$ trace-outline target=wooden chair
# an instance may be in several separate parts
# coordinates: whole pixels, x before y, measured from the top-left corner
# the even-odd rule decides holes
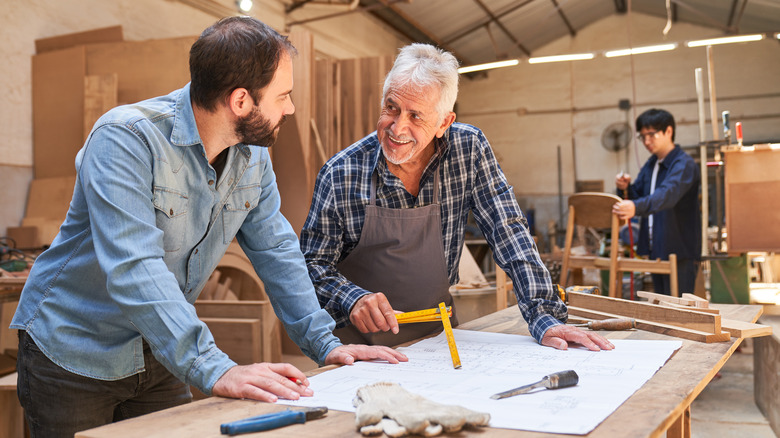
[[[636,259],[621,257],[618,241],[619,225],[619,219],[612,211],[612,206],[621,200],[618,196],[606,193],[584,192],[571,195],[568,202],[569,211],[561,271],[561,285],[566,288],[569,277],[569,270],[573,268],[593,268],[609,270],[609,292],[612,297],[622,298],[622,273],[636,271],[666,274],[670,275],[670,284],[673,297],[679,296],[677,285],[676,256],[671,254],[668,261]],[[595,255],[571,255],[571,249],[574,232],[577,225],[599,229],[609,229],[612,237],[607,258]]]

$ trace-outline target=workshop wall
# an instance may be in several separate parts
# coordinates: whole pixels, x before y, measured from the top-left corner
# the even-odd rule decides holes
[[[706,47],[686,48],[684,41],[722,36],[717,30],[675,22],[666,38],[661,34],[666,22],[658,18],[635,13],[608,17],[580,31],[575,38],[563,38],[532,54],[538,56],[602,51],[675,42],[681,45],[675,51],[611,58],[599,54],[592,60],[531,65],[524,61],[518,66],[488,71],[486,76],[462,80],[458,104],[458,120],[478,126],[484,130],[493,147],[522,207],[534,209],[537,234],[547,235],[547,222],[561,220],[565,229],[566,197],[575,192],[575,181],[603,181],[604,191],[614,191],[614,176],[623,169],[634,177],[649,155],[642,144],[632,139],[628,149],[618,152],[607,151],[601,144],[602,131],[611,123],[628,121],[633,129],[635,119],[641,112],[652,107],[668,109],[675,117],[678,125],[676,141],[684,147],[699,143],[698,110],[694,69],[702,67],[706,102],[707,140],[714,139],[709,120],[709,102]],[[780,140],[780,82],[776,79],[780,66],[780,45],[777,40],[770,39],[759,42],[713,46],[717,112],[730,111],[732,129],[735,122],[742,120],[745,144]],[[628,99],[633,105],[627,112],[617,107],[620,99]],[[563,198],[559,198],[559,176],[562,182]],[[722,126],[719,121],[718,136],[723,139]],[[560,147],[560,172],[557,164]]]
[[[24,215],[28,189],[33,176],[31,58],[35,53],[35,40],[42,38],[112,26],[121,25],[125,40],[130,41],[195,36],[219,18],[176,0],[119,0],[107,2],[100,0],[27,0],[6,2],[0,10],[0,40],[4,41],[1,49],[3,61],[0,65],[0,94],[3,98],[0,108],[0,131],[3,135],[0,145],[0,185],[5,188],[0,193],[0,235],[5,235],[7,228],[19,225]],[[300,25],[314,35],[314,48],[318,58],[352,58],[394,55],[404,42],[377,21],[359,13]],[[256,0],[253,14],[279,31],[285,32],[284,4],[275,0]],[[295,11],[290,20],[301,20],[334,12],[334,7],[308,5]],[[235,9],[234,0],[212,0],[226,9]],[[62,166],[73,166],[73,162],[65,162]]]
[[[603,181],[605,190],[610,190],[615,174],[623,169],[635,176],[648,155],[641,144],[632,141],[627,151],[607,152],[601,145],[601,134],[609,124],[629,120],[630,125],[640,112],[652,106],[667,108],[678,118],[678,142],[687,147],[698,143],[698,119],[693,69],[703,67],[706,93],[707,65],[705,48],[680,48],[671,52],[608,59],[601,56],[589,61],[530,65],[525,62],[516,67],[495,70],[472,79],[462,78],[457,120],[477,125],[486,132],[523,208],[535,210],[537,234],[547,235],[547,222],[565,220],[565,198],[575,190],[575,181]],[[31,0],[6,4],[0,11],[0,35],[4,62],[0,64],[0,92],[4,96],[0,111],[0,129],[4,133],[0,146],[0,182],[6,189],[0,192],[0,235],[22,221],[32,170],[31,56],[35,53],[35,39],[121,24],[126,41],[195,36],[217,18],[177,0],[119,0],[111,2],[96,0]],[[775,79],[780,67],[780,43],[770,41],[713,47],[718,111],[730,110],[732,122],[743,121],[746,144],[780,139],[779,115],[776,109],[780,103],[780,82]],[[665,40],[661,33],[666,21],[635,13],[630,16],[612,15],[580,31],[575,38],[563,38],[535,52],[535,56],[603,50],[720,36],[720,31],[676,22]],[[301,25],[312,34],[317,58],[343,59],[393,55],[406,42],[377,21],[358,13]],[[285,24],[283,5],[277,0],[256,0],[255,15],[283,32]],[[327,5],[309,5],[296,11],[290,19],[303,20],[335,10]],[[638,103],[627,112],[617,108],[620,98]],[[225,7],[233,7],[233,0],[213,0]],[[706,130],[708,139],[712,138],[712,128]],[[559,197],[559,177],[563,196]]]

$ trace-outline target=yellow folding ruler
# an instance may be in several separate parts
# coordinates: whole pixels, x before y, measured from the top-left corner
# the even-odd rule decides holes
[[[405,323],[438,321],[441,320],[443,325],[453,363],[453,367],[457,369],[462,368],[449,317],[452,315],[452,307],[446,307],[444,302],[440,302],[438,308],[435,308],[397,314],[396,318],[399,324]]]
[[[399,324],[407,323],[428,322],[438,321],[442,319],[439,307],[423,310],[401,313],[395,315]],[[452,315],[452,307],[447,307],[448,316]]]

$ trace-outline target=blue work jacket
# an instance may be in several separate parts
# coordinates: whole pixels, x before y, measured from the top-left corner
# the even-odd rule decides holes
[[[674,253],[680,259],[699,259],[701,252],[701,225],[699,199],[700,175],[699,167],[691,157],[683,151],[679,145],[675,145],[674,149],[661,161],[656,181],[656,188],[651,196],[650,191],[653,169],[658,159],[654,154],[647,160],[636,179],[629,187],[629,197],[636,205],[636,215],[641,217],[641,223],[637,251],[639,255],[648,255],[652,259],[668,259],[668,255]],[[651,248],[649,240],[648,218],[649,214],[654,214],[653,239]]]

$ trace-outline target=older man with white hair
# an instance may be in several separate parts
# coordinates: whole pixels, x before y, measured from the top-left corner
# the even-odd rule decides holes
[[[530,234],[526,220],[483,132],[474,126],[456,123],[453,110],[458,90],[458,63],[453,55],[426,44],[412,44],[402,48],[384,82],[381,113],[376,131],[332,157],[321,169],[316,182],[311,208],[301,235],[301,246],[321,304],[337,322],[336,334],[344,342],[396,345],[441,329],[441,323],[408,324],[399,329],[395,313],[434,307],[441,301],[452,304],[449,285],[456,283],[468,213],[472,211],[494,254],[498,265],[512,277],[520,309],[532,334],[541,344],[565,350],[571,341],[593,350],[614,348],[608,340],[596,334],[565,325],[568,310],[558,296]]]

